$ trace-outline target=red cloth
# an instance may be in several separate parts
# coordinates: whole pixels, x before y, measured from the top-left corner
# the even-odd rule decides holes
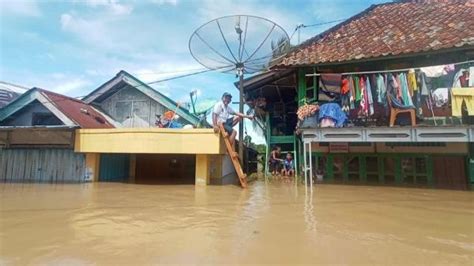
[[[349,88],[349,80],[346,78],[345,77],[342,81],[341,92],[342,94],[346,94],[348,93],[350,89]]]

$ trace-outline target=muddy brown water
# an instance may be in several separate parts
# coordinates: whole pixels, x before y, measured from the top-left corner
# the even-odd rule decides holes
[[[474,265],[474,193],[464,191],[333,185],[317,185],[311,190],[302,185],[258,181],[245,190],[235,186],[213,186],[199,188],[189,185],[164,186],[109,183],[55,185],[47,184],[0,184],[0,265],[46,264],[51,265],[124,264],[128,265],[170,263],[188,264],[251,263],[292,264],[299,263],[322,264],[393,264],[401,265],[438,264]]]

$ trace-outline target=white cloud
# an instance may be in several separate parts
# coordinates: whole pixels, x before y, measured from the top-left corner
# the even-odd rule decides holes
[[[119,1],[115,0],[87,0],[83,1],[80,1],[80,3],[84,3],[88,6],[95,8],[100,7],[104,7],[112,13],[116,15],[127,15],[131,13],[133,9],[134,8],[130,5],[120,4]]]
[[[10,15],[17,15],[24,16],[37,17],[41,16],[41,11],[39,7],[38,2],[34,1],[16,0],[18,1],[12,0],[0,0],[0,12],[1,16]]]
[[[153,3],[160,5],[165,5],[167,4],[175,6],[178,4],[178,0],[152,0]]]
[[[83,89],[87,89],[91,84],[91,82],[83,78],[79,77],[73,78],[68,77],[64,77],[62,78],[56,79],[51,86],[51,89],[55,92],[62,94],[77,96],[85,96],[83,95],[73,95],[79,91],[83,91]]]
[[[241,2],[229,0],[204,0],[199,9],[199,13],[204,21],[208,21],[220,17],[228,15],[250,15],[262,17],[270,20],[276,23],[288,31],[295,28],[296,22],[301,19],[297,13],[293,14],[286,12],[281,7],[273,6],[267,2],[262,3],[258,2]]]

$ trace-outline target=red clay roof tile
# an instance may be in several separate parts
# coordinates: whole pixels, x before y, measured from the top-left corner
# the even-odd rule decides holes
[[[411,0],[375,5],[321,34],[310,39],[288,54],[278,65],[283,66],[293,66],[346,61],[361,59],[420,52],[466,46],[474,46],[474,0]]]

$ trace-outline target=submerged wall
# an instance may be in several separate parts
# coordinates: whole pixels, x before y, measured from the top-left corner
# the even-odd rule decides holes
[[[52,148],[23,148],[25,149],[16,148],[14,149],[0,149],[0,182],[79,182],[90,181],[86,170],[85,155],[76,153],[72,149]]]

